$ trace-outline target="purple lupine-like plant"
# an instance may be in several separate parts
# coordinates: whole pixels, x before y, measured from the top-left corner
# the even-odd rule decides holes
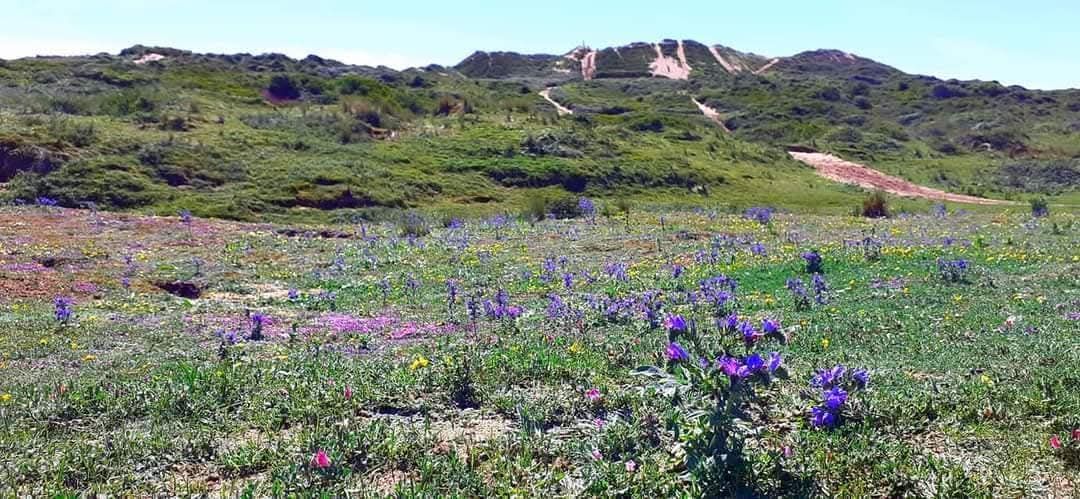
[[[819,305],[823,305],[827,303],[827,295],[828,285],[823,275],[819,273],[813,275],[811,281],[815,302]]]
[[[65,324],[71,321],[74,315],[74,311],[73,307],[74,303],[70,297],[60,296],[54,297],[54,316],[57,322]]]
[[[823,260],[820,254],[817,250],[811,250],[803,253],[801,256],[805,262],[805,269],[806,273],[810,274],[823,273]]]
[[[765,225],[771,222],[774,211],[774,209],[770,207],[765,207],[759,206],[757,207],[752,207],[745,210],[743,216],[745,219],[757,221],[759,224]]]

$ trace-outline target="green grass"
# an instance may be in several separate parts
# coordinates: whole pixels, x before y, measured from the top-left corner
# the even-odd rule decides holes
[[[790,377],[771,384],[748,415],[745,486],[761,496],[1065,496],[1080,472],[1046,442],[1080,426],[1080,351],[1077,346],[1077,217],[1062,210],[1038,221],[1001,211],[870,220],[840,216],[776,215],[768,226],[731,215],[668,208],[649,212],[633,206],[629,218],[511,223],[503,228],[475,219],[456,229],[436,228],[418,244],[401,238],[401,225],[364,224],[367,240],[285,236],[273,225],[159,218],[26,208],[0,209],[6,255],[0,262],[0,452],[0,495],[365,494],[419,496],[542,495],[695,496],[705,491],[685,476],[671,399],[654,392],[632,369],[661,362],[668,336],[636,313],[615,321],[589,306],[589,295],[626,298],[661,289],[662,311],[697,319],[703,338],[725,344],[735,340],[716,330],[704,309],[681,299],[703,279],[723,273],[738,280],[738,313],[745,318],[779,318],[790,341],[760,347],[782,352]],[[839,429],[814,429],[808,422],[813,372],[837,363],[870,369],[871,382]],[[826,304],[798,310],[784,285],[791,276],[805,278],[801,251],[820,250],[829,287]],[[470,323],[464,302],[473,294],[491,300],[499,288],[527,312],[516,320]],[[217,330],[249,334],[253,310],[270,316],[265,339],[222,346]],[[972,265],[963,283],[944,282],[937,274],[937,258],[966,258]],[[177,279],[203,283],[203,297],[189,300],[163,293],[155,283]],[[547,318],[548,295],[556,293],[581,314],[580,318]],[[75,297],[74,320],[57,323],[51,300],[59,294]],[[849,242],[870,236],[880,243],[880,257],[869,259]],[[614,260],[629,264],[627,282],[608,277],[603,267]],[[333,466],[319,470],[309,464],[318,449],[327,452]],[[447,278],[461,286],[455,306],[447,308]],[[310,226],[360,235],[360,226]],[[560,267],[549,281],[542,274],[548,257]],[[34,266],[48,257],[65,258],[52,268]],[[335,332],[332,319],[362,326]],[[763,243],[766,257],[749,253],[753,242]],[[670,265],[684,264],[686,274],[674,279]],[[574,273],[573,289],[564,288],[563,272]],[[596,403],[584,396],[591,387],[601,391]]]

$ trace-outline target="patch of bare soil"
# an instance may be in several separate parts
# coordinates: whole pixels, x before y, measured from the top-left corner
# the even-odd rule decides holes
[[[895,195],[963,203],[986,205],[1012,204],[1010,202],[951,193],[915,184],[906,180],[886,174],[867,166],[844,160],[830,154],[789,151],[792,158],[814,167],[819,175],[834,181],[857,185],[864,188],[884,191]]]

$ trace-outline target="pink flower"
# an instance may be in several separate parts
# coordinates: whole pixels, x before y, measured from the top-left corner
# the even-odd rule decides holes
[[[1072,439],[1075,441],[1080,441],[1080,428],[1078,428],[1073,430],[1072,435]]]
[[[625,468],[628,473],[632,473],[636,470],[637,464],[634,460],[629,460],[625,462]]]
[[[603,454],[597,449],[592,449],[591,454],[592,458],[597,461],[601,461],[603,458]]]
[[[782,449],[782,453],[785,458],[790,458],[794,453],[790,446],[789,446],[784,445]]]
[[[325,469],[330,467],[331,463],[330,459],[323,449],[316,452],[311,461],[312,466],[318,469]]]
[[[1051,448],[1057,450],[1055,449],[1060,449],[1062,448],[1062,444],[1058,436],[1056,435],[1055,435],[1050,438],[1049,443]]]
[[[584,393],[588,399],[594,402],[598,401],[602,398],[600,391],[596,388],[591,388]]]
[[[347,385],[344,389],[344,397],[346,400],[350,400],[353,394],[351,388]]]
[[[594,423],[597,428],[603,428],[606,424],[606,422],[601,418],[598,417],[594,419]]]

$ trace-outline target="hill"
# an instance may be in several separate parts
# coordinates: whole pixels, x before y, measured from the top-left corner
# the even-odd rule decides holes
[[[347,220],[399,209],[496,212],[546,198],[547,202],[582,195],[653,203],[742,207],[765,203],[799,210],[848,211],[863,195],[859,190],[825,180],[786,154],[789,149],[829,152],[933,188],[969,195],[1016,199],[1038,196],[1075,204],[1080,176],[1080,90],[1040,91],[978,81],[958,81],[908,74],[884,64],[841,51],[820,49],[777,59],[684,39],[597,49],[580,47],[561,55],[476,52],[454,67],[431,66],[403,70],[349,65],[311,55],[298,61],[279,54],[199,54],[171,48],[135,46],[114,55],[32,58],[0,62],[0,180],[8,200],[56,199],[60,204],[169,214],[185,208],[199,215],[243,219]]]

